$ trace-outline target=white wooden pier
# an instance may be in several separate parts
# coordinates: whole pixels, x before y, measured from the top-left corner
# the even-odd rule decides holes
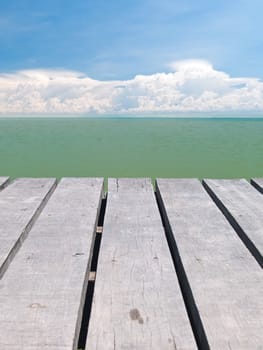
[[[24,178],[12,180],[0,176],[0,350],[188,350],[192,349],[241,350],[263,350],[263,179],[253,179],[249,182],[243,179],[226,180],[168,179],[157,179],[153,185],[151,179],[109,179],[106,194],[103,178],[83,178],[43,179]]]

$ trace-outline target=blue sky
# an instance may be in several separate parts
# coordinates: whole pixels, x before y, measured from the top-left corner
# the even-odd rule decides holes
[[[125,0],[0,0],[0,114],[13,113],[100,113],[104,114],[147,113],[189,113],[258,114],[263,115],[263,27],[262,22],[263,0],[183,0]]]
[[[110,80],[115,79],[129,79],[138,74],[150,74],[169,71],[169,62],[186,59],[205,59],[212,63],[216,69],[224,71],[233,76],[242,76],[263,78],[263,47],[262,22],[263,0],[238,0],[234,1],[188,0],[181,1],[173,0],[135,0],[131,1],[119,0],[47,0],[43,1],[31,0],[0,0],[0,72],[11,72],[27,69],[61,69],[79,71],[94,79]]]

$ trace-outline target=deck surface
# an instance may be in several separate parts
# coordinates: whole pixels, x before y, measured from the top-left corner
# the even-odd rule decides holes
[[[237,230],[244,241],[261,266],[263,268],[263,195],[260,193],[244,179],[235,179],[233,180],[204,180],[205,184],[218,203],[222,210],[222,211]]]
[[[142,349],[146,350],[155,349],[196,349],[195,342],[187,316],[172,260],[169,251],[150,180],[109,179],[108,198],[103,235],[97,271],[96,283],[86,349],[102,349],[106,350],[117,349]]]
[[[263,193],[263,178],[253,178],[255,179],[251,179],[251,184],[262,193]]]
[[[0,305],[1,309],[0,318],[0,349],[15,349],[19,350],[36,349],[63,350],[76,348],[78,341],[78,335],[82,314],[81,309],[84,303],[85,292],[87,287],[91,250],[94,239],[98,214],[102,192],[102,180],[82,179],[63,179],[53,195],[18,253],[0,283]]]
[[[7,350],[108,350],[189,350],[194,349],[263,350],[263,305],[262,301],[263,285],[262,257],[263,245],[263,179],[241,180],[209,180],[185,179],[157,179],[156,194],[149,179],[109,179],[105,216],[103,196],[103,179],[89,178],[67,178],[57,181],[53,179],[17,179],[9,182],[8,177],[1,176],[0,184],[0,349]]]
[[[163,202],[163,208],[166,212],[167,218],[176,242],[181,261],[196,305],[200,315],[210,349],[259,349],[263,343],[262,328],[263,330],[263,314],[262,295],[263,287],[262,270],[224,217],[212,201],[198,180],[161,180],[157,181],[158,191]],[[200,341],[203,349],[206,344],[199,333]]]
[[[7,183],[9,179],[8,177],[0,177],[0,190],[4,188],[4,187]]]
[[[54,186],[56,180],[48,179],[18,179],[11,184],[4,190],[0,194],[0,237],[1,241],[0,248],[0,278],[1,278],[12,259],[21,245],[27,234],[38,213],[42,208],[48,195]]]

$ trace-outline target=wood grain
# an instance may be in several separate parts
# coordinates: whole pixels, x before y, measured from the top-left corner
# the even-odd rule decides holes
[[[2,277],[17,251],[26,237],[37,216],[44,206],[45,202],[55,185],[55,179],[33,179],[27,178],[25,179],[18,179],[12,183],[0,193],[0,274],[0,278]]]
[[[244,179],[222,180],[212,180],[203,180],[206,186],[223,212],[226,216],[248,248],[255,257],[261,266],[263,268],[263,196],[252,186]]]
[[[159,179],[157,183],[157,189],[162,200],[167,220],[176,242],[181,262],[186,276],[209,343],[209,348],[218,350],[227,349],[237,350],[262,349],[263,343],[263,310],[262,295],[263,287],[262,270],[204,189],[199,181],[194,179]]]
[[[135,349],[140,350],[197,349],[184,305],[165,235],[150,179],[109,179],[108,198],[98,265],[93,303],[87,341],[86,350],[108,350]]]
[[[103,179],[69,179],[62,179],[31,231],[29,235],[10,266],[0,284],[0,349],[11,350],[72,350],[77,348],[83,306],[89,275],[90,258],[94,240],[103,187]]]

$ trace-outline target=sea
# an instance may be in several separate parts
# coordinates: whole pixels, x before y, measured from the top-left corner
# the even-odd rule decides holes
[[[180,118],[170,117],[114,116],[34,116],[1,116],[0,121],[0,176],[23,177],[136,177],[169,178],[240,178],[263,177],[263,118],[245,117],[239,118],[235,117],[213,118],[206,117]]]

